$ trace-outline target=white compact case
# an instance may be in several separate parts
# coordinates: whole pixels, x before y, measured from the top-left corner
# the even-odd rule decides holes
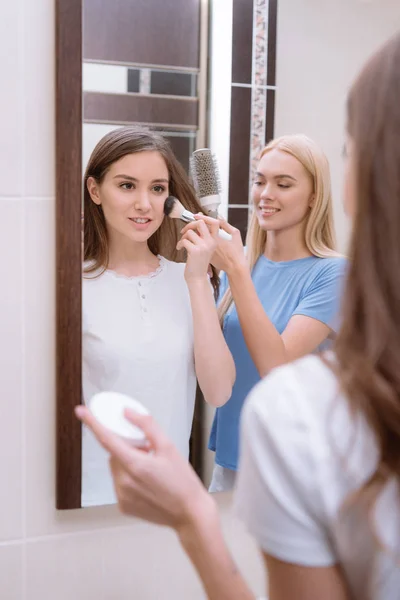
[[[149,411],[138,401],[124,394],[109,391],[105,391],[96,394],[92,397],[89,403],[89,409],[98,422],[108,429],[138,446],[143,446],[147,440],[142,430],[130,423],[124,416],[124,410],[128,408],[137,413],[144,415],[150,415]]]

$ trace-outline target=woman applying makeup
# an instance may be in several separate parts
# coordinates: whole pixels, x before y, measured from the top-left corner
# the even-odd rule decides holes
[[[222,335],[208,273],[210,258],[215,248],[218,225],[211,232],[204,223],[185,245],[188,260],[183,264],[184,252],[176,249],[179,236],[179,225],[164,216],[164,201],[172,193],[189,209],[198,212],[200,208],[184,171],[176,159],[167,141],[156,133],[132,127],[124,127],[111,132],[100,141],[91,155],[84,178],[84,256],[83,293],[83,392],[85,403],[97,392],[112,391],[127,394],[143,403],[171,438],[187,460],[197,381],[207,402],[215,406],[222,404],[229,398],[235,376],[233,360]],[[84,431],[82,457],[82,506],[116,502],[106,454],[89,432]],[[214,269],[211,280],[216,293],[219,281]]]

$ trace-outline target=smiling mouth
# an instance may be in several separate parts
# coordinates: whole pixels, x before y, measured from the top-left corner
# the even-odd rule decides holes
[[[281,211],[279,210],[281,209],[272,208],[259,208],[260,212],[264,215],[271,215],[276,213]]]
[[[146,224],[150,222],[151,220],[152,219],[144,218],[128,218],[133,222],[139,224]]]

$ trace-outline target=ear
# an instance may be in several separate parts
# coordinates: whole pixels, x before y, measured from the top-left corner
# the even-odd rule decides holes
[[[101,201],[99,191],[99,187],[96,181],[93,177],[89,177],[87,181],[87,188],[90,196],[93,202],[98,205],[101,205]]]
[[[313,208],[313,207],[315,203],[315,194],[312,194],[309,201],[309,208]]]

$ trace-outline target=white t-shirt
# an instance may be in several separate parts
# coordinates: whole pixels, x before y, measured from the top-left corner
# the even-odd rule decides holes
[[[379,497],[373,517],[377,536],[387,549],[383,551],[376,545],[370,525],[359,507],[343,508],[343,504],[374,472],[377,464],[378,452],[373,434],[362,416],[351,417],[348,404],[338,388],[337,380],[330,369],[315,355],[277,369],[257,385],[250,394],[243,412],[240,462],[235,502],[238,513],[265,552],[283,561],[300,565],[318,567],[341,564],[356,599],[394,600],[400,597],[400,501],[397,483],[393,481],[388,484]]]
[[[175,263],[159,257],[160,267],[150,275],[129,278],[108,270],[96,278],[91,275],[85,275],[83,281],[83,395],[86,403],[96,393],[102,391],[114,391],[126,394],[140,401],[149,411],[185,457],[188,457],[190,435],[193,417],[196,387],[192,314],[188,289],[184,277],[184,264]],[[108,463],[108,456],[89,431],[84,427],[82,442],[82,507],[114,503],[116,499]]]

